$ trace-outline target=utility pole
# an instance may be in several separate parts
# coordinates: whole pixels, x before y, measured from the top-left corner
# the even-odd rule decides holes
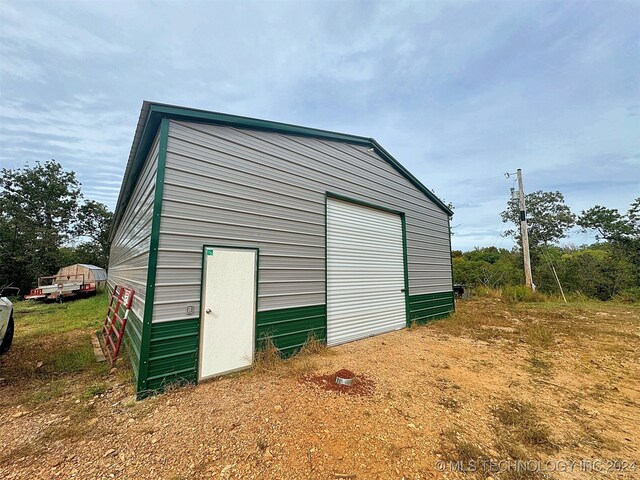
[[[521,237],[524,262],[525,285],[535,291],[535,286],[532,280],[531,263],[530,258],[528,234],[525,199],[523,186],[522,173],[521,169],[517,169],[518,190],[519,200],[519,208]]]

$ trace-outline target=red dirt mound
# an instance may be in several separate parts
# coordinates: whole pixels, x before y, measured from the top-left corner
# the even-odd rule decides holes
[[[342,369],[334,373],[335,377],[339,377],[345,379],[350,379],[355,378],[356,375],[351,371],[346,369]]]

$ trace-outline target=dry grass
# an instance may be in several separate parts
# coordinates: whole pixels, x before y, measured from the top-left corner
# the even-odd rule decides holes
[[[524,329],[527,343],[534,349],[546,350],[554,345],[554,335],[553,331],[549,326],[542,322],[534,322]]]
[[[444,432],[443,437],[444,450],[443,451],[444,458],[449,461],[462,462],[464,467],[468,467],[470,463],[491,457],[483,450],[479,444],[474,443],[458,432],[458,429],[451,429]]]
[[[501,293],[502,298],[509,302],[517,303],[520,302],[543,302],[550,298],[538,291],[534,291],[523,285],[517,285],[515,286],[506,286]]]
[[[316,358],[333,354],[332,350],[328,347],[311,332],[305,342],[295,354],[289,358],[284,358],[270,336],[263,337],[260,342],[260,347],[256,352],[252,371],[257,374],[274,373],[281,375],[299,375],[308,373],[312,371],[316,368]]]
[[[542,377],[548,377],[552,370],[552,362],[545,359],[545,357],[534,351],[528,358],[529,366],[528,370],[532,375]]]
[[[329,355],[334,352],[325,343],[318,339],[313,330],[308,336],[306,341],[297,354],[297,356],[322,355]]]
[[[99,435],[92,427],[91,420],[95,418],[97,414],[96,409],[94,405],[79,404],[75,405],[64,412],[66,417],[60,415],[56,420],[39,431],[35,438],[29,442],[24,444],[19,448],[0,453],[0,465],[5,464],[14,460],[27,456],[33,456],[38,457],[48,450],[54,442],[66,441],[70,443],[80,442]]]
[[[354,473],[359,478],[441,478],[433,469],[438,458],[464,463],[482,459],[534,460],[595,458],[640,460],[640,439],[634,425],[640,423],[638,389],[640,381],[640,308],[616,303],[510,302],[501,295],[458,302],[457,313],[451,318],[330,349],[311,336],[298,354],[284,360],[270,338],[256,355],[255,371],[236,374],[188,388],[167,387],[172,393],[135,402],[132,390],[118,385],[131,380],[131,372],[125,367],[110,375],[91,366],[83,367],[84,328],[52,334],[43,326],[43,337],[33,336],[10,355],[12,365],[4,389],[10,399],[31,399],[23,403],[24,416],[14,417],[15,404],[0,412],[0,436],[7,447],[0,456],[0,478],[16,473],[23,478],[96,478],[106,472],[122,478],[332,478],[336,472]],[[298,372],[324,373],[346,368],[372,376],[379,388],[367,398],[352,398],[309,388],[299,382]],[[107,437],[127,455],[124,462],[116,456],[95,460]],[[541,473],[513,470],[490,475],[495,479],[543,479]],[[67,345],[70,359],[57,359],[55,343]],[[588,480],[590,476],[554,473],[554,478]],[[449,475],[449,478],[485,478],[481,472]],[[69,459],[52,469],[60,457]],[[38,369],[35,361],[44,358],[44,365]]]
[[[253,367],[253,371],[257,373],[273,372],[282,368],[284,360],[283,359],[271,336],[266,336],[261,339],[260,343],[260,347],[256,352]]]
[[[539,448],[545,451],[553,451],[557,448],[555,444],[551,439],[551,435],[549,429],[541,419],[535,407],[531,403],[514,400],[509,400],[493,408],[493,414],[501,424],[508,429],[501,429],[501,435],[505,435],[509,440],[518,442],[526,446]]]
[[[607,450],[613,452],[617,452],[621,450],[621,443],[607,435],[594,424],[594,419],[590,416],[588,411],[575,401],[566,404],[565,411],[573,420],[576,425],[576,434],[569,444],[571,447],[576,448],[587,446],[600,451]]]

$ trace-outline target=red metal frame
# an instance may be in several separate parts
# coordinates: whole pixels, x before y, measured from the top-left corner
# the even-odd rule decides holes
[[[66,298],[75,296],[79,294],[84,295],[88,295],[96,292],[96,282],[85,283],[85,274],[70,274],[68,275],[63,275],[43,276],[38,278],[38,287],[31,290],[28,295],[23,296],[25,300],[34,299],[58,299],[62,297]],[[57,284],[61,288],[64,284],[64,280],[71,281],[72,276],[74,278],[81,279],[82,283],[78,289],[66,293],[53,292],[45,295],[42,291],[42,287],[49,285],[44,285],[44,281],[47,280],[52,279],[51,285],[56,284],[56,279],[63,279],[63,281]]]
[[[102,327],[102,334],[106,355],[109,362],[113,367],[118,355],[128,316],[135,293],[132,289],[122,286],[116,285],[112,292],[107,314]]]

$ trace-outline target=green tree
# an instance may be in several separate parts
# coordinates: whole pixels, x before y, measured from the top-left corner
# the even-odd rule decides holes
[[[483,248],[476,248],[472,251],[463,253],[462,255],[454,256],[453,261],[454,283],[460,283],[470,287],[482,285],[493,288],[521,282],[522,272],[518,269],[517,262],[517,256],[513,253],[505,249],[499,249],[495,247],[485,247]]]
[[[597,205],[587,210],[582,212],[576,223],[585,231],[595,230],[597,239],[603,239],[608,241],[635,240],[640,239],[640,197],[635,199],[626,215],[620,214],[617,209],[612,209]]]
[[[503,255],[508,254],[508,251],[505,249],[499,249],[493,245],[489,247],[481,247],[483,248],[476,247],[473,251],[467,252],[464,255],[466,259],[471,260],[481,260],[493,264],[497,262]]]
[[[611,247],[612,256],[616,257],[616,263],[629,262],[632,276],[636,287],[640,286],[640,196],[632,202],[627,214],[620,214],[618,210],[597,205],[581,213],[577,222],[583,231],[595,231],[597,240],[605,240]]]
[[[64,171],[61,165],[53,159],[42,164],[38,161],[32,168],[27,164],[23,168],[13,169],[3,168],[0,172],[0,245],[0,284],[11,284],[27,291],[38,276],[56,271],[59,266],[59,249],[72,235],[80,196],[80,185],[73,172]]]
[[[625,257],[617,254],[610,244],[603,244],[584,247],[574,252],[564,254],[558,263],[558,273],[564,288],[568,291],[578,291],[590,297],[608,301],[621,291],[630,287],[633,281],[631,274],[631,264]]]
[[[640,197],[637,197],[632,203],[627,213],[627,218],[628,222],[636,236],[640,236]]]
[[[556,243],[567,235],[567,233],[575,224],[576,217],[565,203],[564,197],[559,191],[553,192],[545,192],[540,190],[527,194],[525,198],[530,249],[534,250],[543,245],[547,246]],[[520,233],[520,215],[518,200],[513,198],[508,201],[506,210],[501,213],[503,223],[513,223],[513,227],[506,230],[503,235],[514,237],[520,246],[521,242]]]
[[[78,208],[77,219],[74,228],[74,234],[80,238],[88,238],[89,240],[80,244],[77,248],[77,253],[83,263],[91,263],[104,268],[108,266],[109,249],[110,245],[109,238],[109,229],[113,216],[104,204],[92,200],[88,200]]]

